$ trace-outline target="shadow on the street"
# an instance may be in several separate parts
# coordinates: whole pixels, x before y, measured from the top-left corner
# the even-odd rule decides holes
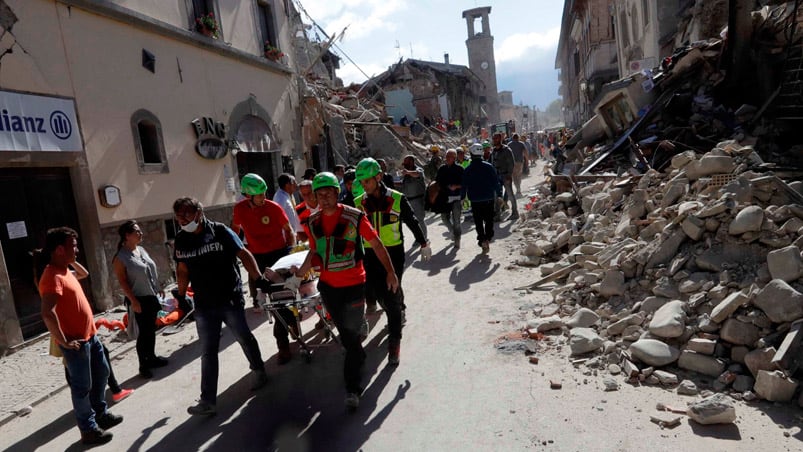
[[[75,418],[72,411],[69,411],[44,426],[18,442],[9,446],[8,450],[30,451],[39,449],[53,439],[72,429],[75,435],[76,444],[72,445],[70,450],[80,450],[84,449],[74,449],[75,446],[80,445],[80,434],[76,426]]]
[[[80,434],[76,426],[74,413],[70,410],[45,426],[22,440],[10,446],[8,450],[34,450],[39,448],[68,431],[75,430],[76,443],[68,447],[67,450],[84,450],[88,448],[79,442]],[[153,379],[144,379],[136,375],[121,383],[122,387],[136,389],[150,382],[155,382],[164,378],[185,366],[192,363],[200,358],[200,344],[196,337],[193,341],[178,349],[168,356],[169,364],[164,368],[153,369]],[[249,325],[252,331],[267,320],[265,315],[253,316],[249,309],[246,314]],[[237,342],[224,326],[220,344],[220,352]],[[195,329],[194,323],[188,323],[183,327]],[[109,411],[114,412],[113,404],[109,403]],[[136,360],[136,356],[133,352],[129,358]],[[159,422],[155,422],[153,427],[160,427]],[[158,347],[159,336],[157,336],[157,351]],[[107,392],[107,404],[109,401],[108,390]],[[145,432],[150,435],[151,431]],[[69,391],[69,387],[64,390]],[[139,450],[135,448],[131,450]]]
[[[271,379],[268,386],[255,393],[250,392],[248,374],[218,395],[216,417],[194,417],[177,426],[153,446],[153,450],[303,450],[357,450],[379,428],[395,406],[411,386],[409,381],[397,390],[394,399],[382,408],[378,407],[378,399],[396,368],[391,366],[379,367],[385,362],[387,342],[381,332],[365,345],[367,356],[362,381],[370,383],[364,392],[359,407],[355,413],[347,413],[344,407],[343,352],[337,344],[315,350],[311,364],[295,359],[281,368],[268,362],[267,369]]]
[[[491,265],[491,259],[486,255],[478,254],[469,264],[462,268],[456,268],[452,269],[449,279],[450,283],[454,285],[455,291],[461,292],[470,289],[472,283],[476,283],[484,280],[492,276],[499,268],[502,265],[498,262]]]
[[[695,435],[703,437],[709,437],[724,440],[740,441],[742,438],[741,434],[737,425],[733,424],[702,425],[692,420],[687,421]]]

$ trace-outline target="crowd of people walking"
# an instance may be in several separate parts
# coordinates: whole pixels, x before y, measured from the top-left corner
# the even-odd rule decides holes
[[[248,291],[254,311],[259,311],[258,295],[271,292],[272,265],[298,248],[309,249],[303,263],[289,270],[300,279],[315,271],[321,302],[331,317],[346,352],[343,367],[347,409],[357,409],[363,389],[361,371],[367,355],[362,344],[367,335],[366,316],[381,307],[388,320],[387,364],[399,366],[407,306],[401,283],[405,266],[406,248],[402,223],[411,233],[423,263],[432,258],[426,214],[427,209],[440,216],[455,251],[460,249],[464,219],[474,219],[477,246],[487,254],[494,237],[494,223],[501,222],[505,211],[511,212],[505,221],[517,221],[522,176],[527,175],[533,153],[529,140],[513,135],[506,143],[501,134],[494,134],[491,143],[484,141],[449,149],[431,146],[431,159],[422,167],[413,155],[405,156],[394,178],[383,159],[364,158],[354,167],[335,166],[333,173],[307,169],[300,184],[290,173],[278,176],[276,193],[269,200],[268,185],[262,176],[250,172],[241,178],[242,199],[235,204],[230,225],[207,219],[203,205],[194,197],[177,198],[171,207],[178,227],[173,248],[178,301],[185,305],[191,288],[195,323],[201,347],[201,385],[198,403],[186,409],[192,415],[216,415],[220,331],[224,323],[233,333],[250,365],[252,391],[268,383],[259,344],[246,322],[246,299],[240,274],[240,263],[248,273]],[[113,378],[107,351],[97,337],[91,308],[78,280],[88,276],[87,270],[76,260],[78,235],[73,229],[64,227],[48,230],[45,247],[39,254],[41,266],[38,284],[42,299],[42,315],[58,354],[62,355],[82,442],[89,444],[107,443],[113,436],[107,430],[123,420],[108,411],[104,397],[107,383],[111,385],[117,402],[133,391],[121,389]],[[136,220],[128,220],[119,227],[119,244],[111,265],[139,332],[136,344],[140,378],[152,378],[152,369],[169,365],[168,359],[156,355],[156,320],[164,293],[158,281],[156,264],[142,245],[144,233]],[[279,366],[292,360],[288,327],[296,338],[294,313],[286,308],[270,312],[285,320],[273,322]]]

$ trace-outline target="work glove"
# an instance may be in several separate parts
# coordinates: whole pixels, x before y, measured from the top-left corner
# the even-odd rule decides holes
[[[427,262],[431,259],[432,255],[431,246],[430,247],[428,243],[421,246],[421,251],[420,249],[421,257],[421,262]]]

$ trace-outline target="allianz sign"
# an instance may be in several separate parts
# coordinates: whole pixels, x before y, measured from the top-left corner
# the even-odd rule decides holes
[[[74,103],[72,99],[68,99],[19,93],[8,91],[0,91],[0,151],[83,151],[83,144],[78,126]]]

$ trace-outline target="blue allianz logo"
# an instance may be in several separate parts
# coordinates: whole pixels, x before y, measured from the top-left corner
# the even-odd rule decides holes
[[[72,132],[72,125],[68,116],[61,111],[55,110],[50,116],[50,124],[51,130],[56,137],[60,139],[65,140],[71,136]]]

